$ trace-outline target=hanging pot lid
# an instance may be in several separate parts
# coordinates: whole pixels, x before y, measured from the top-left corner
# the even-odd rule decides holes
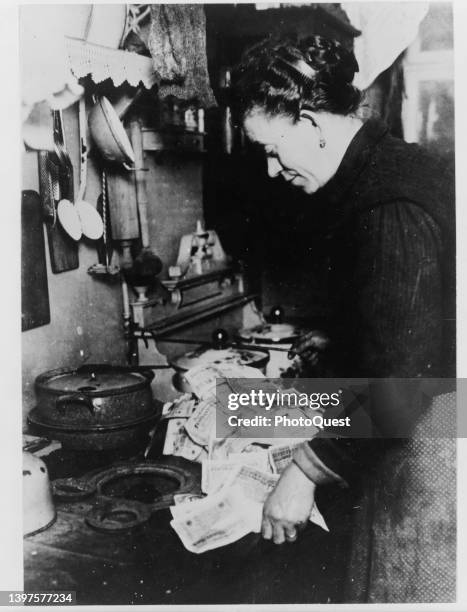
[[[201,347],[172,360],[172,365],[177,369],[186,371],[198,365],[205,365],[225,363],[229,363],[237,365],[242,365],[260,368],[264,367],[269,359],[269,354],[265,351],[258,350],[240,349],[232,347],[221,349]]]
[[[52,393],[62,394],[67,393],[83,393],[90,396],[105,396],[131,392],[146,388],[155,374],[150,370],[142,372],[133,372],[130,368],[100,364],[94,366],[89,365],[76,369],[61,368],[47,372],[37,377],[36,382],[36,388]]]

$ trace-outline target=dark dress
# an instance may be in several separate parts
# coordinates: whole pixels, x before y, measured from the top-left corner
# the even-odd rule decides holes
[[[447,163],[430,156],[418,146],[393,138],[380,121],[370,120],[359,131],[351,143],[335,176],[314,197],[314,204],[326,213],[330,302],[328,330],[331,341],[330,350],[326,357],[329,375],[340,377],[389,378],[446,377],[455,376],[455,238],[454,179]],[[309,477],[319,484],[339,483],[344,486],[353,484],[357,474],[363,483],[360,509],[357,513],[353,552],[354,567],[349,570],[347,601],[415,601],[425,592],[425,601],[448,601],[453,595],[451,582],[447,593],[425,588],[424,583],[434,579],[435,568],[407,563],[406,572],[399,572],[399,583],[394,579],[394,572],[387,571],[388,583],[376,571],[370,572],[371,559],[390,564],[397,555],[381,554],[391,542],[395,549],[408,536],[407,525],[418,534],[416,524],[423,530],[418,558],[428,564],[434,558],[434,542],[427,525],[439,525],[440,517],[418,515],[418,523],[409,512],[420,512],[420,503],[432,496],[433,469],[442,471],[435,493],[448,503],[449,510],[442,519],[450,536],[445,541],[445,557],[454,562],[455,522],[455,463],[454,440],[432,440],[417,446],[411,441],[341,439],[318,436],[296,451],[294,460]],[[417,475],[417,491],[411,493],[411,504],[395,495],[379,495],[397,481],[387,479],[390,473],[398,475],[397,487],[405,492],[408,480]],[[407,401],[403,418],[416,422],[421,415]],[[398,536],[382,537],[387,532],[378,525],[384,515]],[[437,462],[433,458],[440,455],[439,442],[444,444],[444,459]],[[412,590],[403,584],[404,580],[419,584]],[[354,575],[356,560],[365,571]],[[421,420],[432,419],[431,405]],[[378,577],[379,590],[375,590],[373,575]],[[375,419],[380,408],[372,405]],[[405,474],[403,465],[411,467]]]
[[[448,164],[429,155],[416,144],[408,144],[390,135],[384,124],[371,119],[360,130],[351,143],[335,176],[317,195],[317,203],[326,208],[329,263],[329,283],[332,311],[328,327],[334,346],[332,357],[334,375],[374,377],[394,376],[405,377],[454,375],[455,317],[455,287],[454,178]]]

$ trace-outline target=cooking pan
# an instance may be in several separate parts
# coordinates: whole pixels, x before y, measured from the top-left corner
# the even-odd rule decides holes
[[[28,416],[28,421],[32,428],[38,433],[61,441],[64,448],[87,450],[102,450],[146,444],[149,431],[156,423],[161,411],[162,404],[152,397],[151,383],[154,377],[153,371],[142,367],[118,366],[106,364],[87,364],[77,369],[67,368],[56,369],[42,374],[36,378],[35,386],[37,405]]]
[[[28,416],[28,422],[36,433],[60,441],[64,449],[79,450],[102,450],[119,449],[132,447],[137,448],[143,448],[147,444],[149,433],[156,423],[161,412],[162,404],[154,403],[153,411],[149,416],[124,422],[120,425],[108,426],[91,426],[87,428],[81,428],[74,426],[55,426],[41,417],[38,408],[33,409]]]
[[[108,161],[124,165],[128,169],[133,169],[129,166],[134,164],[135,158],[133,149],[124,127],[118,116],[117,112],[107,98],[103,95],[90,111],[88,122],[91,135],[103,158]]]
[[[77,369],[69,368],[60,368],[43,373],[36,378],[35,387],[37,400],[36,417],[43,425],[76,429],[85,429],[118,427],[152,415],[154,408],[151,386],[154,374],[151,370],[142,368],[134,369],[128,366],[118,366],[106,364],[87,364]]]

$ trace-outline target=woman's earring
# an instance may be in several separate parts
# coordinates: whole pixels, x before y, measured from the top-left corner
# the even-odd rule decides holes
[[[319,141],[319,147],[321,148],[325,148],[326,144],[326,142],[324,138],[322,136]]]

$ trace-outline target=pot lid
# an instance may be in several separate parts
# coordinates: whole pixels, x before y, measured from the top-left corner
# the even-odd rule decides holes
[[[304,331],[295,325],[284,323],[278,323],[276,324],[262,324],[249,328],[245,328],[239,331],[240,338],[247,341],[252,341],[284,343],[293,341]]]
[[[132,372],[129,368],[114,366],[99,365],[93,366],[89,365],[78,369],[60,369],[51,371],[41,375],[36,380],[36,384],[40,389],[55,393],[73,393],[78,392],[93,396],[110,395],[134,391],[146,387],[153,376],[153,372]]]
[[[188,370],[196,366],[212,364],[227,363],[256,367],[262,367],[268,361],[269,357],[268,353],[261,351],[245,349],[238,349],[231,347],[220,349],[201,347],[193,351],[191,351],[176,359],[172,362],[175,367],[184,370]]]

